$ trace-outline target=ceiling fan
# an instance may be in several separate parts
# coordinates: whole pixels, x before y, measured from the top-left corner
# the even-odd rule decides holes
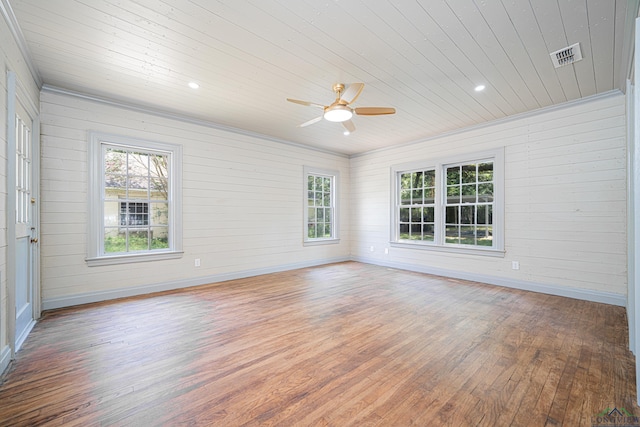
[[[324,111],[323,115],[310,120],[299,125],[299,127],[304,127],[316,123],[323,119],[333,122],[340,122],[346,130],[345,135],[355,131],[355,126],[351,120],[354,113],[358,115],[371,116],[393,114],[396,112],[394,108],[386,107],[360,107],[352,108],[350,105],[358,98],[364,87],[364,83],[352,83],[345,91],[345,85],[341,83],[333,84],[333,90],[336,94],[336,100],[331,104],[327,106],[311,102],[287,98],[287,101],[298,104],[320,108]]]

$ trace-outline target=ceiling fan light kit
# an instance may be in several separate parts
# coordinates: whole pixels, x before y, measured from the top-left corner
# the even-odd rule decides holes
[[[326,108],[324,114],[324,118],[329,121],[334,122],[343,122],[350,119],[354,115],[351,109],[345,105],[338,104],[337,106],[331,107]]]
[[[351,133],[355,131],[355,126],[351,120],[353,114],[370,116],[394,114],[396,109],[389,107],[365,107],[351,108],[349,104],[354,103],[364,88],[364,83],[352,83],[345,91],[345,84],[338,83],[333,86],[333,90],[336,94],[336,99],[332,104],[327,106],[311,102],[287,98],[287,101],[301,105],[322,108],[324,112],[322,116],[310,120],[298,126],[303,127],[310,125],[319,121],[323,118],[327,121],[341,123],[345,129],[345,134]]]

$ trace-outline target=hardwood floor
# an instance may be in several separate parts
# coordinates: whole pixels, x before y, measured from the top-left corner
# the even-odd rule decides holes
[[[107,426],[242,425],[328,426],[371,425],[468,426],[590,426],[596,414],[616,406],[637,415],[634,360],[628,348],[624,308],[349,262],[273,274],[183,290],[46,312],[29,337],[0,386],[0,425]]]

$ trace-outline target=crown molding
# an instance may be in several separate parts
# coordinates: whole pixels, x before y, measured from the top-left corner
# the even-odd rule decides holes
[[[32,77],[39,88],[43,87],[43,82],[39,72],[32,60],[32,57],[25,39],[14,13],[9,3],[9,0],[0,0],[0,12],[7,23],[8,27],[12,34],[15,41],[30,72]]]
[[[502,118],[465,127],[442,133],[428,137],[391,146],[368,151],[351,155],[350,158],[355,158],[377,153],[379,153],[436,140],[446,137],[457,135],[522,119],[533,117],[555,111],[561,110],[583,104],[589,103],[597,100],[610,98],[618,96],[624,96],[623,92],[617,89],[614,89],[609,91],[582,98],[529,111],[504,117]]]
[[[620,76],[620,90],[626,93],[626,80],[633,79],[634,50],[635,42],[634,44],[636,22],[636,18],[638,18],[640,14],[640,0],[628,0],[627,6],[628,10],[624,24],[623,42],[622,49],[622,65],[619,70]]]
[[[237,134],[269,141],[298,148],[332,155],[345,158],[349,157],[348,155],[333,151],[294,142],[259,133],[221,124],[211,121],[195,118],[165,110],[134,104],[99,96],[87,94],[45,84],[42,87],[41,92],[68,96],[84,100],[142,113],[186,123]]]

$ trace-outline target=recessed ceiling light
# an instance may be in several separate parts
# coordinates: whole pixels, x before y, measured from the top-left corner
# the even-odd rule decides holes
[[[481,85],[476,86],[474,90],[477,92],[483,91],[485,89],[485,85],[479,84]]]
[[[350,135],[350,132],[347,130],[346,130],[342,133],[345,135]]]
[[[188,86],[193,89],[198,89],[200,87],[198,83],[192,81],[188,83]]]

